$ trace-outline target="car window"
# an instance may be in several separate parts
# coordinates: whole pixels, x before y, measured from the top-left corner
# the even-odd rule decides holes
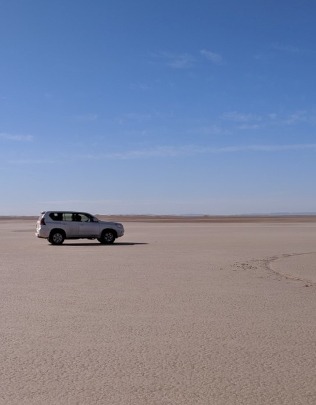
[[[65,212],[64,213],[60,212],[50,212],[49,217],[54,221],[61,221],[80,222],[93,222],[93,217],[88,214],[83,213],[79,213]]]
[[[49,216],[52,220],[57,221],[62,221],[62,213],[53,212],[49,214]]]
[[[73,221],[72,217],[72,213],[71,213],[65,212],[67,213],[63,213],[63,220],[66,221]]]
[[[88,215],[81,213],[79,214],[81,218],[81,222],[91,222],[91,219]]]

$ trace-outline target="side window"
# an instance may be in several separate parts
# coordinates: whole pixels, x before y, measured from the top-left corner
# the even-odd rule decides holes
[[[62,221],[62,213],[52,212],[54,213],[50,213],[49,216],[53,221]]]
[[[63,220],[66,221],[70,221],[74,220],[72,218],[72,213],[66,212],[67,213],[63,213]]]
[[[72,221],[77,222],[82,222],[82,215],[78,213],[72,213],[71,217],[72,219]]]
[[[84,214],[81,213],[80,216],[81,218],[81,222],[90,222],[90,217],[88,215]]]

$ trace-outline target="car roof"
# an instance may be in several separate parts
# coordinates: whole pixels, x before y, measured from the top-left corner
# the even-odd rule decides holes
[[[50,211],[46,211],[42,212],[42,214],[57,213],[66,213],[79,214],[83,214],[92,215],[92,214],[82,211],[78,211],[62,210],[48,210]]]

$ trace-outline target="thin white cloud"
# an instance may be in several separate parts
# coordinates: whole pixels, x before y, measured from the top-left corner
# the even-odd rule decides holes
[[[130,112],[132,113],[128,113],[124,114],[117,119],[117,122],[122,125],[128,122],[133,122],[142,123],[150,121],[153,117],[153,114],[151,113],[136,113]]]
[[[158,157],[162,158],[169,157],[174,157],[188,154],[188,147],[184,146],[179,148],[167,146],[158,146],[158,147],[147,149],[131,150],[123,152],[115,152],[103,154],[95,155],[91,154],[89,155],[79,156],[79,157],[96,160],[109,159],[107,158],[121,160],[134,159],[153,158]]]
[[[220,54],[207,50],[204,49],[200,51],[200,54],[208,60],[214,64],[220,65],[221,63],[222,65],[223,60],[222,56]]]
[[[31,135],[23,135],[4,133],[0,133],[0,139],[11,141],[20,142],[32,142],[34,139],[35,138]]]
[[[306,51],[302,49],[297,47],[298,46],[279,44],[281,43],[276,43],[272,45],[272,49],[278,51],[287,53],[294,54],[304,53]]]
[[[289,115],[284,119],[284,123],[288,125],[297,124],[295,123],[304,122],[310,121],[306,111],[298,111]]]
[[[211,125],[203,125],[191,128],[186,131],[188,133],[192,135],[193,133],[194,135],[199,134],[204,136],[211,135],[226,135],[230,133],[228,129],[218,125],[214,124],[209,124]]]
[[[174,146],[158,146],[153,148],[129,150],[121,152],[98,153],[94,153],[79,155],[70,154],[66,156],[61,157],[57,160],[29,158],[30,159],[20,159],[10,160],[6,163],[14,165],[42,165],[58,163],[69,162],[93,160],[95,161],[110,160],[134,160],[158,158],[183,158],[201,155],[219,154],[250,153],[276,153],[278,152],[283,153],[293,151],[316,151],[316,143],[314,144],[307,144],[263,145],[244,145],[240,146],[234,145],[230,146],[216,147],[192,145]]]
[[[13,159],[8,161],[9,164],[16,165],[39,165],[52,164],[56,163],[56,161],[51,159],[35,159],[29,158],[27,159]]]
[[[147,91],[151,90],[153,86],[150,84],[143,82],[134,82],[136,83],[131,83],[129,87],[130,87],[131,90],[142,91]]]
[[[197,63],[197,57],[189,53],[179,53],[163,51],[162,52],[152,53],[151,55],[154,59],[171,68],[176,69],[189,69],[194,67]],[[214,64],[219,65],[223,63],[223,57],[219,54],[205,49],[199,51],[200,55],[209,61]]]
[[[309,55],[313,55],[314,53],[313,49],[301,48],[295,45],[276,43],[271,43],[266,50],[259,51],[258,53],[254,55],[255,59],[262,62],[271,62],[276,58],[274,57],[285,56],[298,58],[302,58]]]
[[[316,150],[316,144],[292,144],[288,145],[253,145],[231,146],[227,146],[215,148],[205,147],[199,147],[191,150],[197,153],[228,153],[251,152],[284,152],[288,151],[311,150]]]
[[[155,53],[151,56],[157,60],[160,60],[163,64],[171,68],[176,69],[187,69],[192,68],[195,62],[195,58],[190,54],[186,53],[182,53],[162,52],[158,52],[160,53]]]
[[[246,151],[253,152],[284,152],[289,151],[312,150],[316,150],[316,144],[290,144],[286,145],[255,145],[235,146],[225,147],[212,150],[215,152],[248,152]]]
[[[94,113],[86,113],[88,114],[83,114],[75,115],[74,118],[76,121],[85,122],[92,122],[97,120],[98,118],[98,114]]]
[[[260,126],[259,124],[242,124],[238,126],[238,129],[245,130],[255,130],[261,127]]]
[[[235,123],[239,129],[255,129],[260,127],[275,126],[288,126],[306,123],[306,124],[315,125],[316,121],[315,114],[304,110],[300,110],[285,114],[270,113],[263,115],[256,114],[250,113],[244,113],[235,111],[223,113],[219,118],[223,121]]]
[[[229,121],[240,123],[245,123],[243,124],[249,123],[258,122],[262,120],[262,118],[260,115],[248,113],[242,113],[234,111],[232,112],[227,112],[223,114],[222,114],[221,118],[224,120]]]
[[[232,146],[215,147],[191,145],[186,145],[177,147],[171,146],[160,146],[153,148],[147,149],[131,150],[123,152],[117,152],[102,154],[97,154],[81,155],[76,157],[77,159],[98,160],[110,159],[121,160],[157,158],[166,158],[185,157],[206,154],[238,153],[245,152],[270,152],[268,153],[279,152],[296,151],[309,150],[316,151],[316,144],[290,144],[286,145],[254,145]]]

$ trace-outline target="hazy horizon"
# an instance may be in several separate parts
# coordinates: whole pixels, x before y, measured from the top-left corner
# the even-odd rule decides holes
[[[127,214],[121,213],[114,214],[110,213],[106,213],[88,212],[90,213],[97,216],[137,217],[197,217],[201,218],[206,217],[229,217],[272,217],[285,216],[283,217],[292,216],[316,216],[316,212],[282,212],[262,213],[226,214],[207,214],[199,213],[191,214],[193,213],[181,214],[156,214],[158,213],[136,214],[131,213]],[[26,215],[22,214],[12,214],[4,215],[0,214],[0,217],[14,218],[29,217],[31,218],[40,216],[40,211],[39,213],[29,214]],[[81,210],[77,212],[86,212],[86,210]],[[63,210],[66,211],[70,211],[72,210]]]

